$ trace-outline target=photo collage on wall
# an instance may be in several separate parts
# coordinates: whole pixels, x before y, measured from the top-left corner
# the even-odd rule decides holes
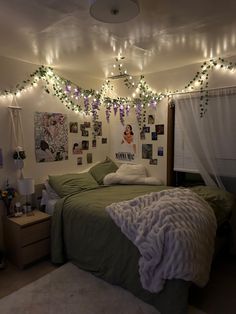
[[[69,151],[68,146],[68,135],[70,134],[72,146],[70,149],[70,154],[77,155],[76,161],[78,166],[83,164],[83,154],[86,150],[86,156],[84,162],[91,163],[93,162],[93,154],[88,150],[97,148],[98,142],[99,140],[99,144],[107,144],[107,138],[104,137],[100,139],[96,137],[102,137],[102,122],[100,121],[95,122],[94,131],[90,121],[86,121],[80,124],[78,121],[71,121],[68,123],[67,115],[60,113],[36,112],[34,116],[35,134],[35,154],[37,162],[50,162],[64,160],[68,160]],[[3,164],[2,151],[0,148],[0,169]]]
[[[84,161],[85,163],[86,161],[88,165],[89,164],[93,162],[93,155],[91,152],[87,152],[91,149],[97,148],[97,143],[99,140],[101,144],[107,144],[107,138],[101,138],[101,140],[97,138],[98,136],[102,137],[102,122],[98,121],[96,121],[94,126],[91,125],[91,122],[87,121],[83,121],[85,122],[78,124],[80,123],[72,121],[69,123],[71,136],[75,137],[76,135],[76,140],[71,142],[73,143],[72,148],[72,154],[75,155],[81,155],[76,158],[77,162],[77,165],[82,165]],[[87,151],[86,156],[87,157],[83,157],[85,151]],[[91,137],[93,137],[92,141]],[[75,133],[74,135],[72,134]]]
[[[147,140],[155,142],[159,140],[158,139],[160,135],[164,135],[164,124],[154,124],[156,123],[155,119],[155,115],[149,114],[147,118],[147,127],[146,124],[143,128],[140,133],[140,140],[142,141]],[[164,156],[164,147],[162,146],[158,146],[157,150],[155,153],[153,149],[153,144],[149,143],[143,143],[142,146],[142,159],[149,159],[149,164],[152,165],[157,165],[158,163],[158,159],[154,156],[160,157]]]

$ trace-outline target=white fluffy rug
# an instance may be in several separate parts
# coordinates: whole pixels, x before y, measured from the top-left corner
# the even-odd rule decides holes
[[[0,313],[5,314],[93,314],[160,314],[156,309],[140,300],[127,291],[123,289],[109,284],[104,281],[99,279],[87,272],[81,270],[72,264],[68,263],[44,276],[38,280],[1,299],[0,302]],[[189,307],[189,314],[205,314],[191,307]]]

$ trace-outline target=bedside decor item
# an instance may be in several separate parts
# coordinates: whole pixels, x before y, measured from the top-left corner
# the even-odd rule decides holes
[[[27,214],[31,212],[31,202],[30,198],[33,193],[34,193],[35,189],[34,180],[31,178],[23,178],[18,180],[18,190],[20,194],[26,197],[26,201],[24,206],[23,207],[26,215]]]
[[[12,201],[17,194],[15,188],[9,186],[9,184],[7,180],[6,187],[6,188],[2,190],[0,188],[0,200],[2,200],[5,206],[6,210],[6,214],[7,216],[11,214],[12,212]]]
[[[15,104],[8,107],[10,116],[12,132],[12,139],[11,143],[13,154],[13,158],[15,162],[16,168],[19,172],[19,178],[23,178],[23,171],[24,163],[23,161],[26,157],[23,147],[24,147],[24,138],[22,122],[21,116],[21,112],[22,108],[17,104],[16,97],[13,97],[12,103]]]

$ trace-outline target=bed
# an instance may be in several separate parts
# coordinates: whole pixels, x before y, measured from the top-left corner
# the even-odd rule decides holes
[[[140,281],[139,266],[140,253],[137,247],[124,235],[105,209],[108,205],[126,200],[131,200],[142,195],[146,195],[153,192],[159,192],[171,188],[163,185],[125,184],[103,185],[103,180],[105,176],[115,172],[117,168],[112,161],[107,160],[91,168],[88,173],[57,176],[49,176],[49,185],[48,189],[53,188],[52,193],[59,195],[54,201],[55,208],[53,212],[52,227],[52,262],[57,263],[63,263],[70,260],[81,268],[88,271],[112,284],[118,285],[128,290],[147,303],[151,304],[163,314],[182,314],[187,313],[188,293],[191,282],[179,279],[166,280],[164,288],[161,292],[157,293],[150,292],[143,288]],[[192,188],[195,192],[207,201],[214,210],[218,226],[224,224],[230,217],[235,199],[230,193],[202,186]]]

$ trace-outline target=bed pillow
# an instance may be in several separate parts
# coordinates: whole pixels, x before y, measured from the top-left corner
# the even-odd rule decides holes
[[[116,173],[120,175],[126,175],[133,176],[131,175],[142,177],[147,177],[147,174],[145,166],[141,164],[122,164],[119,168]]]
[[[230,216],[233,209],[235,208],[236,204],[236,197],[232,194],[224,190],[220,189],[216,187],[206,186],[195,186],[197,187],[192,187],[191,190],[200,196],[209,203],[209,204],[213,209],[217,218],[218,224],[220,224],[229,219]]]
[[[49,183],[50,185],[57,194],[61,197],[63,197],[71,194],[80,192],[84,190],[94,189],[95,188],[99,186],[93,177],[89,172],[82,172],[84,173],[57,175],[50,175],[49,178]]]
[[[103,162],[99,162],[99,163],[90,168],[89,172],[100,186],[101,184],[102,186],[104,177],[108,174],[114,172],[118,169],[117,165],[110,159],[107,157]]]

